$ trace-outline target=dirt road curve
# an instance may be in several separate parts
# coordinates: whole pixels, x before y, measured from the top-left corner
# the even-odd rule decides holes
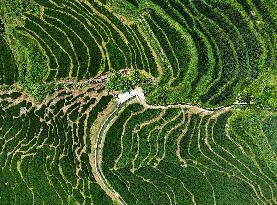
[[[231,106],[227,107],[221,107],[211,110],[204,109],[199,107],[187,104],[182,104],[163,106],[156,106],[147,104],[143,91],[139,86],[133,90],[129,92],[129,98],[127,94],[119,95],[117,101],[118,105],[116,108],[109,116],[102,125],[100,129],[96,138],[95,150],[94,155],[94,164],[96,172],[96,180],[108,195],[110,196],[120,204],[124,205],[126,204],[120,195],[114,190],[105,177],[103,173],[101,168],[102,162],[102,151],[104,144],[106,133],[110,125],[114,122],[119,111],[119,105],[125,105],[131,101],[138,102],[147,108],[154,109],[182,108],[190,109],[192,112],[197,113],[210,114],[214,113],[216,115],[231,109],[236,106],[239,106],[243,104],[235,104]],[[120,99],[120,96],[124,96],[124,100]]]

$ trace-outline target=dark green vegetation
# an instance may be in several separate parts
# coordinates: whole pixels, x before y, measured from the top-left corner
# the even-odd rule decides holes
[[[5,31],[5,27],[3,22],[2,21],[0,17],[0,35],[3,35]]]
[[[277,102],[277,0],[41,0],[2,0],[0,6],[0,204],[47,204],[84,204],[107,205],[113,203],[98,184],[92,173],[95,168],[93,158],[102,160],[102,170],[109,183],[128,205],[137,204],[179,204],[228,205],[277,204],[277,116],[276,112]],[[108,129],[102,156],[95,157],[91,150],[95,148],[94,138],[97,134],[91,127],[100,128],[102,120],[111,112],[111,107],[106,108],[113,98],[107,94],[101,94],[100,90],[115,91],[125,91],[138,85],[142,87],[149,104],[162,105],[188,103],[207,108],[225,107],[236,102],[246,103],[245,107],[224,109],[213,112],[198,113],[196,108],[189,110],[178,108],[151,109],[135,103],[122,105],[114,122],[106,125]],[[33,101],[23,93],[30,95]]]
[[[75,95],[71,92],[60,90],[50,99],[37,107],[27,100],[22,99],[22,94],[18,92],[13,92],[0,95],[0,148],[1,152],[0,157],[0,204],[17,204],[15,205],[40,204],[58,205],[65,204],[87,204],[104,205],[113,204],[110,198],[107,197],[95,181],[92,173],[89,158],[91,154],[91,132],[90,128],[98,115],[105,109],[111,100],[111,96],[106,96],[96,95],[93,98],[90,92],[82,93]]]
[[[10,48],[6,40],[0,34],[0,85],[3,84],[11,84],[17,81],[18,77],[18,71],[17,67],[15,63],[14,57]]]
[[[42,17],[37,17],[37,15],[25,14],[26,19],[24,27],[18,28],[18,31],[26,33],[36,39],[44,50],[49,60],[49,67],[50,71],[47,76],[48,81],[55,79],[71,78],[75,78],[79,80],[93,77],[107,71],[116,71],[120,69],[126,68],[149,69],[148,61],[153,60],[146,42],[139,32],[134,32],[132,28],[124,24],[115,16],[97,2],[91,1],[85,3],[77,1],[52,1],[57,4],[43,1],[36,1],[39,5],[44,6],[44,11]],[[145,56],[144,50],[148,51],[148,57]],[[144,43],[142,47],[141,43]]]
[[[111,5],[116,7],[122,14],[131,19],[136,19],[156,53],[159,57],[163,73],[157,85],[157,89],[148,95],[150,102],[157,104],[168,104],[186,102],[208,107],[214,107],[232,104],[236,99],[239,93],[243,92],[255,97],[255,103],[266,107],[277,107],[276,96],[276,45],[276,12],[277,5],[275,1],[252,0],[246,1],[234,0],[230,1],[216,0],[164,0],[160,1],[154,0],[128,1],[125,6],[119,6],[116,0],[111,1]],[[274,83],[264,80],[271,77]],[[259,89],[261,82],[263,88]]]
[[[123,110],[107,132],[104,149],[102,169],[109,182],[123,198],[127,204],[182,204],[186,205],[195,203],[200,204],[240,205],[265,204],[276,204],[277,189],[276,134],[277,112],[252,110],[252,109],[225,111],[220,113],[202,114],[183,109],[171,108],[164,110],[145,109],[140,104],[130,104]]]
[[[186,102],[190,102],[210,107],[230,104],[235,101],[237,94],[260,75],[276,68],[276,56],[274,55],[276,47],[276,31],[269,24],[257,7],[257,1],[241,4],[235,1],[192,0],[190,1],[161,1],[152,1],[164,10],[163,15],[154,10],[148,10],[148,13],[144,15],[144,18],[150,26],[167,58],[167,63],[171,69],[167,72],[167,80],[160,83],[163,88],[168,90],[168,98],[166,101],[170,103],[176,103],[185,99]],[[190,55],[186,54],[184,48],[188,48],[189,51],[195,51],[196,53]],[[181,36],[188,36],[186,41],[181,41]],[[183,58],[187,55],[187,59]]]
[[[50,82],[67,78],[79,80],[91,78],[106,72],[115,72],[122,69],[141,70],[152,80],[149,84],[153,85],[147,94],[148,101],[153,104],[162,104],[191,103],[210,108],[229,105],[235,102],[239,95],[251,96],[254,103],[266,107],[276,107],[276,71],[277,25],[275,11],[277,7],[276,3],[264,0],[251,0],[247,1],[235,0],[230,1],[216,0],[146,0],[126,1],[113,0],[103,1],[55,0],[51,1],[35,0],[23,4],[18,2],[18,9],[14,8],[15,4],[1,8],[3,18],[8,18],[9,14],[6,7],[14,9],[14,16],[19,16],[17,20],[21,17],[25,19],[21,24],[12,22],[16,27],[8,32],[13,44],[23,36],[31,38],[33,50],[40,50],[39,55],[34,60],[31,50],[28,55],[20,49],[16,52],[18,68],[21,74],[22,61],[25,57],[30,58],[31,67],[38,67],[36,62],[41,62],[35,80],[28,77],[21,85],[34,96],[45,96],[39,92],[37,87],[45,87],[42,82]],[[30,88],[25,81],[34,83],[36,88]],[[9,21],[5,21],[10,29]],[[264,81],[269,77],[272,81]]]

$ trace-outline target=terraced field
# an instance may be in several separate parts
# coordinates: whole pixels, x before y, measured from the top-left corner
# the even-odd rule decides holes
[[[276,123],[277,117],[276,112],[262,111],[256,111],[249,109],[225,109],[213,112],[200,112],[194,109],[175,108],[161,109],[148,109],[137,103],[130,103],[119,111],[112,124],[106,131],[103,153],[102,170],[108,182],[122,197],[126,204],[241,204],[276,204],[277,188],[276,133]]]
[[[5,0],[0,5],[0,204],[28,205],[33,204],[107,205],[111,204],[204,205],[273,205],[277,204],[277,50],[277,2],[273,0],[77,0],[35,0],[31,1]],[[126,87],[134,89],[128,93],[121,93]]]
[[[137,17],[141,22],[143,30],[151,33],[149,39],[156,38],[156,43],[151,45],[158,50],[157,54],[162,62],[163,75],[158,84],[161,90],[166,90],[167,98],[164,103],[192,102],[207,107],[215,107],[230,104],[235,101],[238,91],[255,79],[259,74],[276,68],[276,58],[275,54],[276,46],[276,32],[270,16],[265,14],[266,8],[262,2],[258,1],[219,1],[209,0],[159,1],[151,0],[151,6],[147,8]],[[153,103],[158,103],[159,99],[154,99]],[[141,3],[138,7],[143,7],[145,3]]]
[[[0,204],[20,204],[24,205],[31,204],[104,204],[113,204],[112,200],[105,194],[95,180],[92,171],[90,162],[91,154],[91,136],[94,131],[90,129],[97,117],[108,105],[111,101],[111,96],[102,94],[94,94],[91,92],[73,92],[62,90],[38,106],[29,101],[24,94],[17,92],[1,93],[0,98],[0,161],[1,167],[0,176]]]
[[[209,0],[163,1],[147,0],[135,2],[122,1],[121,11],[119,7],[112,13],[112,9],[115,1],[77,1],[57,0],[49,1],[35,0],[43,9],[43,13],[39,16],[26,13],[24,27],[19,27],[17,31],[34,39],[39,43],[48,59],[47,81],[71,78],[80,80],[94,77],[108,71],[115,71],[128,68],[141,70],[154,81],[154,87],[148,95],[149,102],[156,104],[175,104],[181,102],[197,104],[208,108],[229,105],[235,102],[238,94],[241,91],[261,74],[273,70],[276,65],[276,31],[272,17],[266,14],[267,7],[259,1],[221,1]],[[129,9],[132,15],[127,15]]]
[[[118,18],[99,2],[95,1],[89,1],[85,2],[79,1],[54,1],[48,2],[36,0],[44,8],[42,17],[37,17],[34,15],[26,14],[26,19],[24,27],[18,29],[18,31],[31,36],[37,40],[43,48],[49,60],[49,69],[48,80],[67,78],[75,78],[80,80],[86,78],[94,77],[98,74],[107,71],[117,70],[125,68],[144,69],[148,70],[150,66],[148,61],[151,61],[153,75],[157,75],[155,68],[155,63],[149,47],[136,26],[131,27],[122,23]]]

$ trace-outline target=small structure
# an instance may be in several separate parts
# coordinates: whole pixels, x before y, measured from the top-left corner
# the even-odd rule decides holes
[[[145,104],[146,103],[145,98],[143,91],[141,87],[136,87],[136,88],[127,92],[122,93],[118,94],[117,101],[119,105],[134,97],[136,97],[138,101],[142,103],[143,104]]]
[[[131,91],[118,94],[117,100],[118,104],[121,104],[125,102],[131,98],[135,97],[136,96],[136,92],[133,90],[131,90]]]

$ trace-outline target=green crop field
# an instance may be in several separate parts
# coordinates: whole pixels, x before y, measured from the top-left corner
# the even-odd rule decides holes
[[[169,108],[164,110],[156,109],[146,109],[138,104],[130,104],[122,110],[107,132],[103,155],[102,170],[108,181],[125,200],[126,204],[240,204],[276,204],[277,181],[276,174],[277,166],[273,140],[276,135],[272,129],[276,124],[277,114],[269,111],[254,111],[250,109],[239,109],[220,111],[211,114],[182,108]]]
[[[74,204],[112,204],[112,202],[101,190],[94,178],[90,166],[91,143],[90,138],[91,132],[90,128],[99,114],[105,109],[111,100],[111,96],[99,95],[92,96],[89,92],[77,94],[61,90],[50,99],[37,106],[24,97],[23,93],[17,92],[11,92],[1,95],[1,102],[0,106],[1,118],[1,156],[0,160],[1,166],[1,181],[0,204],[63,204],[67,203]]]
[[[277,205],[277,6],[277,0],[24,0],[2,0],[0,6],[0,205],[93,205],[152,205]]]

